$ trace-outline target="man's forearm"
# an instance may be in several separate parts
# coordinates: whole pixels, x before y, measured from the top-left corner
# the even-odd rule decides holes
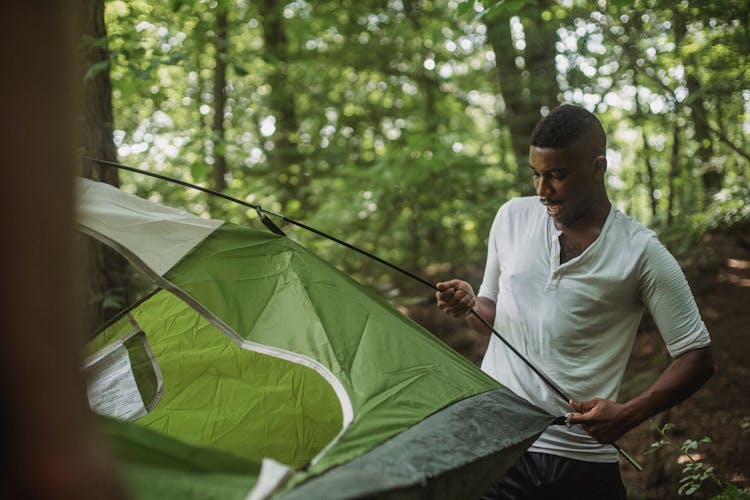
[[[620,403],[600,398],[582,402],[573,401],[569,402],[576,412],[567,419],[572,424],[581,424],[584,429],[601,443],[613,443],[624,434],[657,413],[673,406],[690,396],[713,375],[713,361],[710,347],[688,351],[677,358],[661,375],[649,389],[637,397],[625,403]]]
[[[691,350],[678,357],[661,375],[653,385],[639,396],[625,403],[626,411],[633,422],[632,428],[652,416],[673,406],[688,398],[704,384],[714,374],[713,358],[710,346],[702,348]]]

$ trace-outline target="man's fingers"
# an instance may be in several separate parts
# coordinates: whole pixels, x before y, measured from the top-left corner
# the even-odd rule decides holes
[[[468,296],[469,296],[468,292],[453,285],[453,281],[436,284],[439,291],[436,291],[436,297],[438,302],[442,302],[450,306]]]
[[[437,292],[436,290],[435,295],[438,305],[442,309],[447,305],[451,305],[454,299],[455,291],[454,287],[448,282],[436,283]]]
[[[590,411],[596,406],[597,400],[592,400],[583,402],[579,402],[574,400],[570,400],[569,403],[576,411],[580,413],[585,413]]]
[[[567,423],[572,425],[573,424],[583,424],[588,422],[591,417],[584,413],[569,413],[567,419]]]
[[[578,424],[589,423],[592,419],[593,415],[589,412],[597,405],[595,400],[583,402],[579,402],[574,400],[570,400],[569,403],[576,412],[568,414],[567,422],[570,424]]]
[[[448,281],[436,283],[436,290],[435,295],[438,307],[444,312],[455,317],[459,317],[466,316],[475,306],[476,300],[470,285],[462,280],[457,279],[453,279]]]
[[[457,279],[453,279],[444,282],[440,282],[436,283],[436,288],[439,290],[445,290],[451,288],[459,288],[462,281],[462,280]]]
[[[466,315],[475,306],[475,301],[470,295],[466,295],[461,297],[450,303],[443,304],[441,308],[443,311],[456,317],[461,317]]]

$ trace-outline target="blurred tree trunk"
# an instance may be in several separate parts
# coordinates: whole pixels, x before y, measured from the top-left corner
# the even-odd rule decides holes
[[[112,91],[107,43],[107,34],[104,19],[104,0],[81,0],[83,53],[82,62],[83,95],[84,113],[82,136],[84,154],[91,158],[117,162],[117,157],[113,137]],[[87,281],[89,287],[87,305],[88,331],[92,332],[127,303],[127,263],[117,252],[89,238],[86,247],[88,258]],[[119,186],[118,171],[113,168],[99,166],[84,159],[82,166],[82,176]]]
[[[423,64],[416,64],[414,77],[417,86],[420,90],[420,94],[424,96],[424,104],[423,108],[425,124],[425,134],[432,136],[439,136],[440,114],[436,108],[439,91],[439,86],[436,80],[426,70]],[[424,218],[419,209],[416,204],[411,207],[414,212],[408,223],[410,243],[409,248],[409,254],[411,258],[410,265],[416,268],[420,267],[419,259],[424,253],[423,247],[439,245],[442,240],[440,228],[435,225],[430,225],[426,235],[424,229]],[[410,0],[405,3],[405,8],[415,33],[423,34],[423,9],[422,0]],[[419,50],[419,60],[423,61],[425,57],[423,50]],[[429,174],[431,179],[435,179],[438,174],[433,172]],[[419,46],[424,49],[424,42]]]
[[[668,196],[667,219],[667,226],[671,226],[674,218],[674,204],[677,193],[676,192],[676,180],[679,176],[680,172],[679,166],[680,152],[680,138],[678,126],[676,122],[673,126],[672,143],[668,181]]]
[[[104,20],[104,0],[81,0],[83,17],[82,30],[84,56],[82,60],[83,68],[84,110],[83,135],[84,154],[92,158],[116,162],[117,157],[113,139],[113,119],[112,96],[106,26]],[[84,161],[82,167],[83,176],[119,187],[117,169],[99,166],[92,162]]]
[[[75,14],[81,5],[58,1],[40,2],[12,2],[4,5],[5,24],[0,35],[0,66],[6,69],[0,84],[0,93],[9,97],[4,104],[0,140],[5,168],[3,179],[8,187],[0,198],[0,227],[5,237],[0,253],[4,273],[0,285],[0,429],[3,444],[0,453],[0,498],[61,500],[72,498],[84,500],[125,498],[115,478],[116,474],[88,408],[81,366],[83,359],[82,311],[77,296],[80,261],[73,246],[74,206],[73,174],[75,166],[80,78],[72,68],[76,68]]]
[[[275,131],[270,137],[272,148],[266,150],[275,184],[278,188],[278,198],[284,207],[290,199],[298,199],[304,206],[304,187],[309,181],[309,177],[302,167],[302,157],[297,148],[297,137],[299,126],[296,113],[294,92],[287,80],[289,61],[287,36],[284,25],[282,13],[285,3],[278,0],[264,0],[258,5],[262,21],[265,54],[271,62],[272,68],[267,77],[267,81],[271,87],[269,99],[269,107],[275,119]]]
[[[723,176],[721,172],[712,160],[713,154],[713,144],[707,120],[706,108],[703,97],[700,83],[694,72],[696,70],[694,57],[690,54],[684,58],[684,66],[686,84],[689,94],[686,104],[689,108],[693,118],[694,140],[698,147],[696,160],[703,190],[703,200],[704,206],[709,205],[713,197],[722,188]],[[672,24],[674,30],[676,51],[678,52],[686,34],[686,19],[680,7],[676,6],[673,10],[674,20]]]
[[[531,182],[527,182],[529,139],[536,124],[541,117],[540,111],[544,107],[551,109],[558,104],[559,88],[555,63],[556,45],[558,38],[556,31],[557,24],[543,21],[541,16],[544,6],[552,4],[546,0],[537,5],[523,7],[519,17],[524,29],[525,41],[525,49],[521,53],[514,47],[510,23],[510,14],[504,10],[487,23],[487,36],[495,54],[496,64],[496,72],[505,105],[505,112],[499,117],[502,121],[501,126],[507,125],[510,131],[511,143],[516,161],[518,184],[524,193],[532,192]]]
[[[225,135],[224,116],[226,101],[226,83],[228,35],[227,18],[227,6],[226,2],[220,2],[216,10],[216,31],[214,40],[215,62],[213,91],[214,97],[214,107],[212,133],[213,149],[213,189],[222,192],[226,187],[225,177],[227,170],[225,147]]]
[[[640,126],[641,133],[643,144],[643,155],[645,159],[646,186],[648,190],[652,218],[656,219],[657,215],[657,200],[655,194],[656,190],[655,171],[652,160],[651,150],[645,130],[643,126],[645,118],[641,109],[640,94],[636,85],[635,100],[635,111],[634,122]]]
[[[642,139],[644,146],[646,178],[646,184],[649,194],[649,199],[652,218],[656,218],[658,213],[657,208],[656,188],[655,177],[655,171],[652,160],[651,153],[651,148],[648,142],[647,136],[642,126],[641,129]]]
[[[705,207],[709,205],[714,195],[721,190],[723,181],[722,172],[712,160],[713,156],[713,144],[710,131],[707,125],[707,116],[699,82],[693,74],[686,74],[686,82],[689,93],[688,104],[694,119],[693,124],[695,133],[694,138],[698,145],[697,157],[701,163],[699,168],[704,194],[703,202]],[[685,70],[688,71],[688,65]]]
[[[437,95],[439,91],[438,83],[427,72],[422,64],[417,64],[415,68],[415,80],[424,97],[424,113],[426,125],[426,133],[434,135],[438,134],[438,129],[440,118],[440,114],[436,109]],[[421,0],[409,0],[405,2],[405,8],[415,32],[421,34],[424,30],[422,21],[423,9]],[[424,60],[424,56],[420,52],[420,60]],[[420,47],[424,47],[423,43]]]

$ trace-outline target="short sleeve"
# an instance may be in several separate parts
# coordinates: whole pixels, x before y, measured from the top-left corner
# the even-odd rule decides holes
[[[644,256],[644,260],[640,276],[641,298],[654,319],[671,357],[675,358],[688,351],[710,345],[710,336],[702,319],[684,274],[675,259],[654,235],[648,240]]]

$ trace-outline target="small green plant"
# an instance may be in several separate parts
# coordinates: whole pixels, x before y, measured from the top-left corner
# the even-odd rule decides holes
[[[666,446],[680,449],[685,461],[682,471],[682,476],[679,482],[678,495],[689,496],[695,494],[707,481],[716,485],[720,491],[717,495],[710,497],[714,500],[750,500],[750,491],[743,489],[739,489],[734,485],[720,479],[716,473],[714,467],[706,465],[702,460],[702,456],[698,451],[700,446],[712,442],[710,438],[706,436],[699,440],[687,439],[679,447],[667,434],[677,428],[673,423],[668,423],[656,430],[662,438],[651,444],[651,453]]]

